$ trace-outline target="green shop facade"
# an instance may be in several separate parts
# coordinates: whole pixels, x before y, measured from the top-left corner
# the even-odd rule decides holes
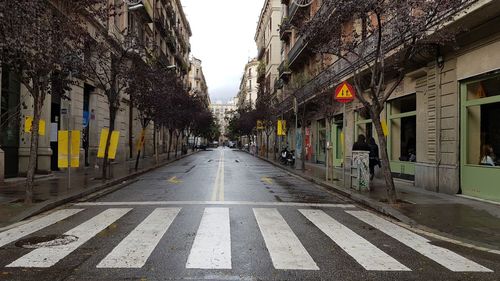
[[[500,202],[500,51],[500,38],[496,40],[489,38],[488,42],[478,41],[476,45],[465,48],[460,52],[447,55],[443,63],[430,62],[427,66],[409,73],[385,106],[382,118],[387,125],[387,139],[391,170],[395,178],[414,183],[414,187],[447,194],[460,194],[480,199]],[[330,180],[339,181],[346,179],[348,186],[352,147],[357,135],[361,134],[377,139],[373,124],[359,103],[355,101],[344,107],[338,106],[330,121],[319,113],[306,120],[306,162],[324,166],[328,163]],[[295,149],[295,133],[292,127],[287,136]],[[484,161],[488,157],[492,161]]]

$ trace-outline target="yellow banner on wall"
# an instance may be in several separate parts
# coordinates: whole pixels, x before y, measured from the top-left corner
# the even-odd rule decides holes
[[[99,158],[104,158],[105,151],[107,139],[108,138],[109,130],[108,128],[103,128],[101,131],[101,133],[99,145],[97,156]]]
[[[285,136],[286,134],[286,121],[284,120],[278,120],[277,133],[278,136]]]
[[[25,132],[27,133],[31,132],[32,128],[33,117],[31,116],[26,116],[25,119]],[[46,132],[46,125],[45,120],[41,119],[39,121],[39,127],[38,131],[40,136],[44,136]]]
[[[111,135],[110,145],[109,148],[108,155],[108,159],[115,159],[119,141],[119,131],[113,131]]]
[[[58,168],[68,168],[68,131],[58,131]],[[80,140],[81,132],[76,130],[71,131],[71,160],[70,167],[79,167],[80,147]]]

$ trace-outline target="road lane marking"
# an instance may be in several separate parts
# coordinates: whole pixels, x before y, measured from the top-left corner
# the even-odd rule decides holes
[[[153,251],[170,226],[173,221],[182,208],[157,208],[124,239],[120,242],[118,246],[113,249],[97,266],[97,268],[142,268]]]
[[[75,236],[79,239],[70,244],[39,248],[25,255],[6,266],[8,267],[18,267],[41,268],[47,268],[52,266],[71,253],[86,242],[110,225],[130,211],[130,208],[112,208],[104,211],[96,216],[65,233],[67,235]]]
[[[302,209],[298,211],[301,213],[310,221],[331,239],[362,266],[367,270],[382,271],[411,271],[410,269],[399,262],[348,228],[331,217],[321,210]]]
[[[393,223],[365,211],[345,211],[349,214],[379,230],[409,247],[430,259],[431,259],[452,271],[457,272],[493,272],[493,271],[459,255],[447,249],[430,244],[429,240]]]
[[[76,206],[86,207],[91,206],[150,206],[173,205],[235,205],[258,206],[279,206],[302,207],[309,207],[340,208],[347,209],[356,208],[356,206],[351,204],[341,204],[319,203],[310,203],[288,202],[267,202],[245,201],[132,201],[128,202],[85,202],[73,204]]]
[[[262,181],[269,185],[272,185],[273,183],[272,179],[268,177],[261,177],[261,181]]]
[[[199,227],[192,247],[187,261],[186,268],[207,269],[231,269],[231,248],[230,227],[229,208],[206,208],[205,210]]]
[[[40,230],[56,223],[60,221],[76,214],[82,211],[84,209],[63,209],[65,210],[60,210],[36,220],[30,222],[8,230],[0,233],[0,247],[1,247],[28,235]]]
[[[253,211],[271,258],[273,264],[276,269],[295,270],[319,270],[319,269],[315,262],[304,247],[300,241],[286,222],[276,209],[266,208],[254,208]]]
[[[175,176],[171,177],[168,181],[170,183],[175,184],[179,184],[183,182],[180,180]]]
[[[224,201],[224,150],[220,151],[219,163],[217,171],[211,199],[213,201]]]

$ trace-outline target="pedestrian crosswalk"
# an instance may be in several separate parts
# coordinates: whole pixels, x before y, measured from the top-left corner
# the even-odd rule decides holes
[[[300,206],[291,210],[310,223],[307,227],[319,229],[332,244],[336,245],[355,262],[368,271],[413,271],[412,263],[392,257],[393,253],[382,250],[372,239],[366,237],[345,225],[322,209]],[[265,248],[274,268],[278,270],[299,270],[316,271],[321,269],[311,252],[303,243],[309,238],[302,232],[294,231],[295,224],[282,215],[279,209],[268,206],[251,209],[253,217],[246,217],[252,221],[248,225],[256,225],[256,232],[261,235]],[[232,258],[236,255],[231,246],[237,243],[245,243],[245,239],[231,235],[240,225],[231,221],[231,208],[210,206],[203,209],[197,230],[186,254],[185,267],[189,269],[210,269],[227,270],[237,267]],[[169,235],[169,230],[182,212],[184,208],[174,206],[154,209],[115,245],[109,253],[104,254],[94,266],[98,269],[114,268],[131,269],[143,268],[152,256],[162,239],[173,239]],[[329,208],[347,216],[361,224],[365,224],[384,234],[388,239],[392,239],[414,251],[424,259],[430,260],[452,272],[492,272],[492,270],[445,248],[434,245],[429,240],[402,227],[366,211],[340,208]],[[127,219],[132,208],[118,208],[113,207],[104,210],[63,234],[79,238],[65,245],[42,246],[18,257],[9,255],[9,261],[1,264],[10,268],[45,268],[52,267],[71,255],[80,247],[87,243],[112,224],[116,224]],[[77,214],[85,214],[86,209],[64,209],[0,233],[0,247],[9,247],[11,243],[34,234],[38,231],[53,227],[55,223],[67,221]],[[168,255],[168,251],[162,253]]]

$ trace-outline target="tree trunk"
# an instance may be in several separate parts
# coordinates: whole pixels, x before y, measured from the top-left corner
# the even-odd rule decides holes
[[[384,177],[386,186],[387,198],[389,203],[392,204],[396,203],[397,199],[395,187],[391,171],[390,166],[387,149],[387,142],[385,136],[383,132],[382,126],[380,118],[380,113],[373,112],[370,110],[372,121],[376,129],[378,139],[379,143],[381,163],[381,167]]]
[[[301,135],[302,133],[301,139],[302,143],[301,152],[301,170],[304,171],[305,171],[305,160],[306,156],[305,137],[305,123],[303,120],[303,124],[301,126]]]
[[[133,149],[134,145],[133,144],[133,105],[132,101],[130,101],[129,108],[129,158],[133,158]]]
[[[109,114],[110,122],[109,127],[109,131],[108,136],[106,142],[102,168],[102,180],[106,180],[107,179],[108,165],[108,161],[109,149],[112,132],[113,132],[115,128],[115,124],[116,112],[114,109],[110,109]]]
[[[144,149],[144,145],[139,146],[141,147],[138,146],[138,150],[136,158],[135,167],[135,171],[139,170],[138,169],[140,159],[141,151]],[[142,127],[142,129],[140,137],[141,138],[143,137],[143,134],[145,134],[145,127]],[[139,140],[139,144],[141,143],[141,139],[140,138]]]
[[[175,152],[174,155],[176,159],[178,155],[178,149],[179,141],[180,133],[175,133],[176,137],[175,150]]]
[[[173,133],[174,132],[170,129],[168,130],[169,132],[168,149],[167,154],[167,160],[170,160],[170,155],[172,143]]]
[[[266,159],[269,159],[268,155],[269,153],[269,136],[266,132]]]
[[[37,88],[33,96],[34,100],[33,108],[34,108],[31,134],[30,151],[30,155],[28,164],[26,184],[25,195],[25,204],[33,204],[33,193],[34,179],[36,168],[38,151],[39,135],[39,124],[41,113],[42,105],[43,107],[44,98]]]

